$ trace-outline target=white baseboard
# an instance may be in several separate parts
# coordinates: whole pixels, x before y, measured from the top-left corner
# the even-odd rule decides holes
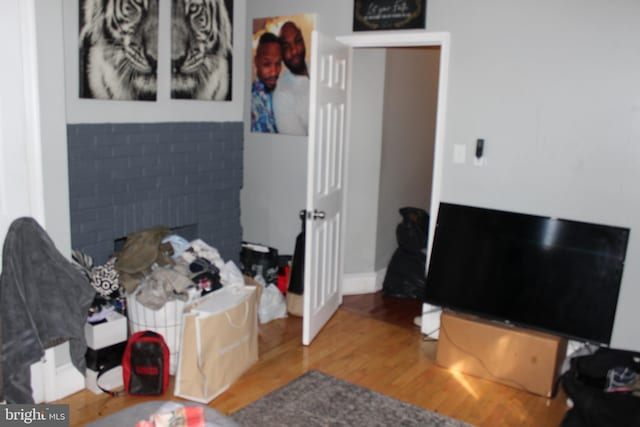
[[[67,341],[55,347],[52,347],[45,350],[45,354],[42,360],[30,365],[32,396],[35,403],[50,402],[61,399],[85,388],[85,382],[84,375],[78,371],[72,363],[69,355],[69,342]]]
[[[386,272],[386,268],[374,272],[366,273],[345,274],[343,278],[343,282],[342,295],[354,295],[372,293],[382,290],[382,286]]]

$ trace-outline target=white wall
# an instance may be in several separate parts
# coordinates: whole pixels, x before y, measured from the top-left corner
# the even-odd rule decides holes
[[[380,191],[380,180],[383,122],[383,115],[385,96],[384,86],[385,76],[386,49],[361,48],[353,50],[352,72],[353,76],[351,91],[352,100],[360,105],[360,108],[352,108],[350,120],[351,126],[347,150],[346,211],[345,231],[346,235],[344,252],[345,256],[345,273],[375,272],[375,261],[378,220],[378,203]]]
[[[36,1],[36,31],[38,51],[38,80],[40,107],[40,129],[42,161],[42,175],[44,199],[44,227],[62,254],[70,258],[71,254],[71,247],[67,150],[67,140],[65,110],[65,76],[62,5],[62,0],[49,0],[45,2]]]
[[[246,0],[233,0],[233,68],[232,101],[224,101],[174,100],[170,99],[170,37],[171,1],[159,0],[158,79],[158,93],[156,102],[79,99],[79,0],[55,0],[63,2],[64,18],[66,94],[67,123],[136,123],[159,122],[187,122],[208,121],[222,122],[243,120],[244,93],[246,89],[245,80]]]
[[[0,8],[1,49],[6,61],[1,71],[0,99],[0,241],[4,242],[6,227],[20,216],[32,216],[46,231],[62,254],[70,258],[69,210],[64,103],[64,70],[61,1],[38,2],[34,0],[12,0],[3,2]],[[59,399],[84,387],[84,376],[69,363],[63,345],[48,350],[46,362],[32,365],[32,384],[34,400],[39,402]]]
[[[301,224],[297,214],[305,207],[306,201],[307,138],[288,135],[275,135],[250,132],[248,124],[245,128],[244,177],[244,185],[241,195],[242,216],[241,221],[245,240],[268,245],[277,248],[281,254],[292,254],[296,236],[300,232]],[[316,14],[316,29],[330,36],[344,35],[351,32],[353,2],[341,0],[316,1],[312,0],[281,0],[275,1],[247,0],[246,28],[250,29],[254,18],[274,17],[312,13]],[[245,74],[250,76],[252,63],[250,44],[251,39],[247,33],[244,43]],[[245,123],[250,123],[250,81],[246,78],[245,106]],[[310,42],[306,40],[309,51]]]
[[[0,163],[2,165],[0,177],[0,242],[4,241],[6,228],[19,216],[29,216],[35,218],[48,233],[62,254],[70,256],[70,235],[66,145],[66,130],[64,114],[64,72],[61,5],[60,0],[52,0],[47,2],[23,1],[3,4],[1,13],[6,22],[3,27],[9,35],[1,37],[7,44],[5,51],[12,66],[7,66],[3,75],[0,98]]]
[[[503,0],[471,1],[429,0],[427,14],[427,30],[451,33],[451,54],[442,196],[443,200],[625,226],[632,228],[612,345],[640,350],[640,323],[633,304],[640,299],[640,201],[636,189],[640,152],[640,25],[640,3],[634,0],[543,0],[526,3]],[[232,102],[170,101],[168,97],[155,103],[79,100],[77,94],[77,0],[60,0],[64,6],[65,88],[68,123],[172,121],[199,120],[211,121],[248,120],[247,96],[249,61],[247,29],[253,18],[316,12],[316,27],[329,35],[351,34],[353,1],[235,0],[234,5],[234,93]],[[243,223],[246,238],[266,242],[291,253],[300,224],[296,214],[304,205],[306,178],[306,138],[283,136],[271,137],[247,133],[245,149],[245,185],[242,198]],[[486,138],[487,166],[451,163],[454,144],[465,145],[469,155],[477,138]],[[161,1],[161,56],[168,57],[169,35],[168,29],[169,2]],[[160,60],[160,82],[168,86],[168,65]],[[64,83],[53,78],[41,83],[47,91]],[[54,29],[50,40],[52,52],[60,49]],[[58,136],[49,148],[63,149]],[[50,28],[43,24],[43,38]],[[49,7],[41,5],[38,1],[38,12]],[[43,170],[50,177],[57,173]]]
[[[514,2],[509,0],[486,0],[482,1],[429,1],[428,29],[451,32],[451,55],[442,200],[448,201],[630,227],[631,234],[612,342],[612,346],[640,350],[640,331],[636,303],[640,298],[640,200],[637,189],[640,148],[640,1],[616,0]],[[482,167],[452,164],[453,144],[465,145],[469,155],[477,138],[485,138],[487,165]]]
[[[0,241],[4,243],[7,230],[16,218],[27,215],[31,216],[39,221],[43,220],[42,205],[42,187],[34,175],[39,174],[40,164],[39,148],[40,144],[38,135],[33,135],[33,123],[37,121],[37,105],[33,106],[29,101],[28,91],[34,91],[36,75],[33,71],[37,50],[35,40],[35,14],[32,2],[4,1],[0,7],[0,49],[5,61],[0,69]],[[38,201],[37,206],[33,206],[33,200]],[[0,262],[2,259],[2,251],[0,251]]]
[[[388,48],[387,52],[384,97],[383,133],[380,180],[380,193],[377,214],[378,219],[377,230],[375,266],[376,270],[386,267],[398,245],[395,230],[402,218],[398,209],[408,206],[421,208],[428,212],[431,195],[435,137],[435,124],[437,104],[438,76],[440,49],[436,47],[420,47],[418,48]]]
[[[442,199],[447,201],[626,226],[632,229],[612,345],[640,350],[640,323],[634,305],[640,298],[640,204],[636,189],[640,152],[640,25],[640,2],[633,0],[543,0],[525,3],[508,0],[457,0],[428,0],[427,30],[451,33],[447,121],[445,135]],[[297,211],[304,205],[306,138],[254,135],[247,133],[245,152],[245,187],[242,198],[243,224],[247,238],[264,242],[291,252],[299,226]],[[255,17],[315,12],[317,28],[331,35],[351,34],[353,1],[273,1],[249,0],[247,8],[247,24]],[[485,138],[487,164],[483,167],[473,166],[469,160],[476,138]],[[452,156],[455,143],[467,147],[467,163],[453,165]]]

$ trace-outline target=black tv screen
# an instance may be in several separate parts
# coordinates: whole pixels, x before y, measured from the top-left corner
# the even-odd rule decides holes
[[[629,228],[580,222],[576,221],[445,203],[440,203],[427,275],[424,301],[433,305],[563,336],[580,341],[609,345],[614,321],[629,234]]]

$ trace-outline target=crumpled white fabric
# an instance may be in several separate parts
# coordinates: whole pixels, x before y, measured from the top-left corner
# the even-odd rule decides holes
[[[240,270],[233,261],[227,261],[224,265],[220,270],[220,279],[223,286],[230,286],[241,287],[245,286],[245,284],[242,272]]]
[[[199,257],[206,259],[214,265],[221,271],[224,266],[224,261],[217,250],[209,245],[201,239],[191,241],[189,250],[182,253],[181,257],[189,263],[194,262]]]

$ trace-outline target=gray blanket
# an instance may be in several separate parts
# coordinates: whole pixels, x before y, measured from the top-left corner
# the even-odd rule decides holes
[[[30,376],[30,365],[40,360],[46,349],[68,340],[72,364],[84,374],[86,367],[85,355],[87,347],[84,332],[84,326],[95,292],[85,277],[56,248],[51,239],[33,218],[18,218],[11,225],[4,241],[2,273],[0,277],[0,299],[2,376],[4,397],[8,403],[33,403]]]

